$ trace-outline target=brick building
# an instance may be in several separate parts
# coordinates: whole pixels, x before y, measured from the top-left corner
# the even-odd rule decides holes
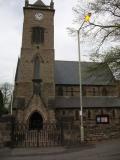
[[[55,12],[54,8],[54,4],[52,0],[49,6],[45,5],[41,0],[37,0],[34,4],[29,4],[28,0],[25,1],[24,14],[23,35],[22,42],[21,55],[18,62],[16,73],[15,83],[14,98],[13,107],[14,115],[20,123],[28,124],[29,129],[42,128],[43,127],[43,123],[48,122],[64,121],[65,122],[79,124],[80,120],[79,112],[80,108],[79,95],[79,89],[78,62],[72,61],[55,61],[54,56],[54,16]],[[109,67],[105,63],[103,69],[100,69],[100,67],[90,72],[90,68],[96,65],[96,63],[90,62],[81,62],[82,70],[82,79],[83,101],[83,110],[84,126],[93,125],[107,127],[111,127],[113,124],[120,125],[120,93],[119,82],[114,77]]]

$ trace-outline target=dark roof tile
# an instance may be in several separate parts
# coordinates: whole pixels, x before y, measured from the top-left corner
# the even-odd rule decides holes
[[[116,107],[120,107],[120,98],[118,97],[83,97],[83,107],[86,108],[99,108],[104,107],[102,108]],[[80,108],[80,101],[79,97],[57,97],[54,99],[49,99],[49,107],[53,107],[57,109],[68,108]]]
[[[111,71],[108,66],[108,65],[105,64],[100,67],[98,66],[102,63],[85,62],[81,62],[82,72],[82,84],[85,85],[110,85],[114,83],[114,77]],[[55,61],[55,84],[61,84],[78,85],[79,83],[79,63],[76,61]],[[96,70],[95,68],[96,66]]]

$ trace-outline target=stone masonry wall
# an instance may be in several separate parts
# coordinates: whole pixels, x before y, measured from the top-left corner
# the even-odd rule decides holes
[[[83,95],[86,96],[104,96],[105,93],[103,93],[104,88],[106,91],[106,96],[117,96],[119,95],[118,91],[118,87],[117,85],[111,86],[100,86],[90,85],[86,85],[85,87],[85,84],[82,88],[83,92]],[[72,85],[56,85],[55,88],[56,96],[78,96],[80,95],[79,90],[80,88],[78,84],[78,86]]]
[[[93,142],[105,140],[115,138],[120,138],[120,122],[119,124],[105,125],[101,124],[103,125],[101,125],[85,126],[85,140],[88,142]]]
[[[9,117],[3,117],[1,118],[0,119],[0,147],[10,146],[11,142],[11,118]]]
[[[112,109],[114,108],[108,109],[105,108],[101,109],[90,109],[86,108],[88,109],[84,109],[84,115],[83,113],[84,123],[84,129],[85,141],[90,142],[90,143],[107,139],[116,138],[120,137],[120,109],[118,108]],[[71,141],[75,143],[78,141],[80,142],[80,123],[79,110],[71,109],[62,109],[56,111],[56,119],[57,117],[58,121],[62,121],[63,125],[63,129],[64,141]],[[96,120],[96,116],[99,115],[108,115],[109,117],[109,122],[107,123],[103,123],[97,124]]]

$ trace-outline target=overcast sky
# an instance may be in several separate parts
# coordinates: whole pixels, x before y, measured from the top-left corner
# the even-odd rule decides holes
[[[23,12],[24,0],[0,0],[0,21],[1,19],[0,28],[0,83],[3,82],[12,82],[13,84],[16,67],[18,56],[20,55],[21,43],[22,36],[23,18]],[[76,60],[78,59],[77,50],[77,42],[75,38],[70,36],[69,35],[66,28],[72,26],[73,14],[72,8],[76,5],[78,0],[54,0],[55,2],[55,11],[56,9],[55,16],[55,59],[60,60]],[[42,0],[45,4],[49,5],[50,1],[51,0]],[[82,52],[86,52],[85,51],[84,43],[82,47]],[[37,0],[29,0],[31,4],[32,3],[33,3]],[[84,56],[83,55],[83,60],[85,60]]]

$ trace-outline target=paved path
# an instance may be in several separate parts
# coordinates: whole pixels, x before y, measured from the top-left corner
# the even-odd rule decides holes
[[[118,140],[113,140],[100,143],[96,145],[86,145],[81,146],[78,148],[68,148],[70,149],[60,147],[56,148],[52,148],[38,149],[40,148],[34,149],[16,149],[12,150],[6,149],[1,149],[0,152],[0,160],[120,160],[120,139],[116,139]]]

